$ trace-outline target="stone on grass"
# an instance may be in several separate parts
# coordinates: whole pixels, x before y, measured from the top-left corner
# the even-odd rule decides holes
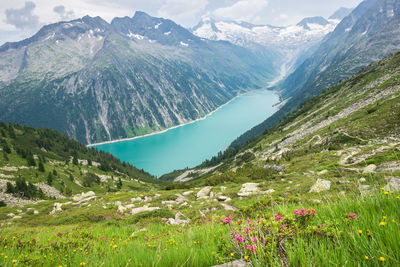
[[[238,196],[243,197],[258,194],[260,193],[260,189],[258,187],[259,184],[257,183],[244,183],[246,184],[242,184],[242,186],[239,192],[238,191]]]
[[[195,191],[187,191],[181,194],[184,196],[187,196],[193,193]]]
[[[209,196],[213,187],[211,186],[207,186],[203,188],[197,193],[197,196],[196,194],[197,199],[205,199],[209,198]]]
[[[218,196],[217,199],[218,201],[223,202],[227,202],[231,201],[231,198],[230,198],[226,196]]]
[[[158,207],[148,207],[146,204],[145,206],[137,208],[132,209],[131,213],[132,215],[143,212],[147,211],[151,211],[161,209]]]
[[[371,173],[375,172],[375,171],[377,167],[376,165],[372,164],[368,165],[368,166],[364,168],[363,172],[366,173]]]
[[[232,206],[224,203],[220,203],[220,205],[225,209],[223,210],[230,211],[236,211],[239,209],[237,208]]]
[[[398,178],[391,178],[388,183],[385,187],[385,190],[388,191],[399,191],[400,189],[400,179]]]
[[[80,194],[76,195],[73,197],[73,201],[78,202],[82,202],[87,201],[94,198],[92,197],[95,197],[95,193],[93,191],[89,191],[85,193],[84,192]]]
[[[318,193],[329,190],[331,186],[331,182],[326,180],[320,179],[318,179],[314,185],[311,188],[309,192],[311,193],[313,192]]]
[[[62,205],[64,204],[60,203],[54,203],[53,208],[53,210],[49,213],[51,214],[55,214],[61,212],[62,212]]]
[[[186,220],[185,220],[181,218],[185,216],[180,212],[178,212],[175,216],[175,218],[168,218],[168,224],[175,225],[179,225],[183,226],[191,221],[188,217]]]

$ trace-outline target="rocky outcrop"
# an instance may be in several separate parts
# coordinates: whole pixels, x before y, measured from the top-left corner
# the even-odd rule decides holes
[[[388,183],[385,187],[385,190],[388,191],[400,191],[400,179],[398,178],[391,178]]]
[[[331,186],[331,182],[326,180],[320,179],[318,179],[314,185],[311,188],[309,192],[311,193],[313,192],[318,193],[329,190]]]
[[[197,199],[208,199],[210,197],[212,188],[213,188],[212,186],[208,186],[203,188],[197,193],[197,196],[196,194]]]
[[[145,205],[145,206],[137,208],[132,209],[131,213],[132,215],[147,211],[151,211],[161,209],[158,207],[150,207],[147,205]]]
[[[93,191],[89,191],[85,193],[84,192],[80,194],[74,196],[73,199],[73,201],[76,202],[72,204],[77,205],[78,205],[82,203],[87,202],[96,198],[96,196],[94,192]]]
[[[53,215],[57,213],[59,213],[63,211],[62,209],[62,205],[64,204],[60,203],[54,203],[53,208],[53,209],[49,214]]]
[[[186,217],[180,212],[178,212],[177,214],[176,212],[175,218],[168,218],[168,222],[167,223],[171,225],[179,225],[183,226],[190,222],[192,220],[188,219],[190,218],[182,219],[182,217]]]
[[[371,164],[369,165],[363,169],[363,172],[366,173],[371,173],[375,172],[375,171],[377,168],[377,166],[373,164]]]
[[[238,196],[243,197],[252,196],[250,195],[266,194],[270,194],[276,191],[274,189],[270,189],[266,191],[262,191],[258,188],[259,184],[257,183],[244,183],[246,184],[242,184],[242,186],[239,192],[238,191]]]

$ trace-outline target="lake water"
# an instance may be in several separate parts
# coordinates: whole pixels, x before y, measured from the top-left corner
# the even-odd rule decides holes
[[[273,114],[277,110],[272,106],[279,102],[278,98],[273,92],[266,90],[254,91],[247,94],[240,96],[203,120],[172,129],[162,133],[131,140],[105,144],[94,146],[99,149],[111,153],[122,161],[125,161],[158,177],[174,170],[193,167],[214,156],[220,151],[222,151],[235,139],[246,131],[260,123]]]

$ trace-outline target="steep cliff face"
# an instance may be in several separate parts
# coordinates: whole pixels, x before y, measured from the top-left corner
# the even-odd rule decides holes
[[[35,36],[18,43],[7,43],[0,48],[0,120],[57,129],[80,141],[90,144],[96,142],[136,136],[190,121],[203,116],[231,99],[241,91],[263,87],[276,74],[271,59],[271,55],[259,53],[224,42],[219,42],[200,39],[170,20],[151,17],[144,13],[139,12],[132,18],[117,18],[110,25],[101,19],[88,17],[68,22],[62,22],[44,27]]]

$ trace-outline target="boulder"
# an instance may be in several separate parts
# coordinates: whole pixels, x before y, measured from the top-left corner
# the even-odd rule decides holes
[[[140,197],[136,197],[138,198],[131,198],[131,201],[132,203],[137,202],[141,202],[142,200],[142,198]]]
[[[391,178],[388,183],[385,187],[385,190],[388,191],[399,191],[400,189],[400,179],[398,178]]]
[[[226,186],[221,186],[220,190],[221,190],[222,193],[224,191],[228,188]]]
[[[161,209],[158,207],[148,207],[146,204],[145,206],[137,208],[132,209],[131,213],[132,215],[143,212],[147,211],[151,211]]]
[[[193,193],[195,191],[187,191],[181,194],[184,196],[187,196]]]
[[[329,190],[331,186],[331,182],[326,180],[320,179],[318,179],[314,185],[311,188],[309,192],[311,193],[313,192],[318,193]]]
[[[220,203],[220,205],[225,209],[223,210],[230,211],[236,211],[239,209],[237,208],[232,206],[224,203]]]
[[[372,164],[369,165],[363,169],[363,172],[366,173],[371,173],[375,172],[375,171],[377,167],[376,165]]]
[[[127,208],[121,205],[119,205],[118,208],[117,212],[121,214],[124,214],[127,209]]]
[[[242,184],[242,186],[239,192],[238,191],[238,196],[239,196],[243,197],[252,195],[261,193],[260,192],[260,188],[259,190],[258,185],[260,184],[256,183],[244,183],[246,184]]]
[[[231,198],[230,198],[226,196],[218,196],[217,199],[218,201],[223,202],[227,202],[231,201]]]
[[[203,188],[197,193],[197,196],[196,194],[197,199],[205,199],[209,198],[209,196],[213,187],[211,186],[207,186]]]
[[[76,195],[73,197],[73,201],[78,202],[80,202],[86,200],[90,198],[90,199],[94,199],[92,198],[95,197],[95,193],[93,191],[89,191],[85,193],[84,192],[80,194]]]
[[[179,225],[183,226],[191,221],[188,217],[186,220],[185,220],[181,218],[185,216],[180,212],[178,212],[175,216],[175,218],[168,218],[168,224],[175,225]]]
[[[53,210],[49,213],[51,214],[55,214],[59,212],[62,212],[62,205],[64,204],[60,203],[54,203],[53,208]]]

